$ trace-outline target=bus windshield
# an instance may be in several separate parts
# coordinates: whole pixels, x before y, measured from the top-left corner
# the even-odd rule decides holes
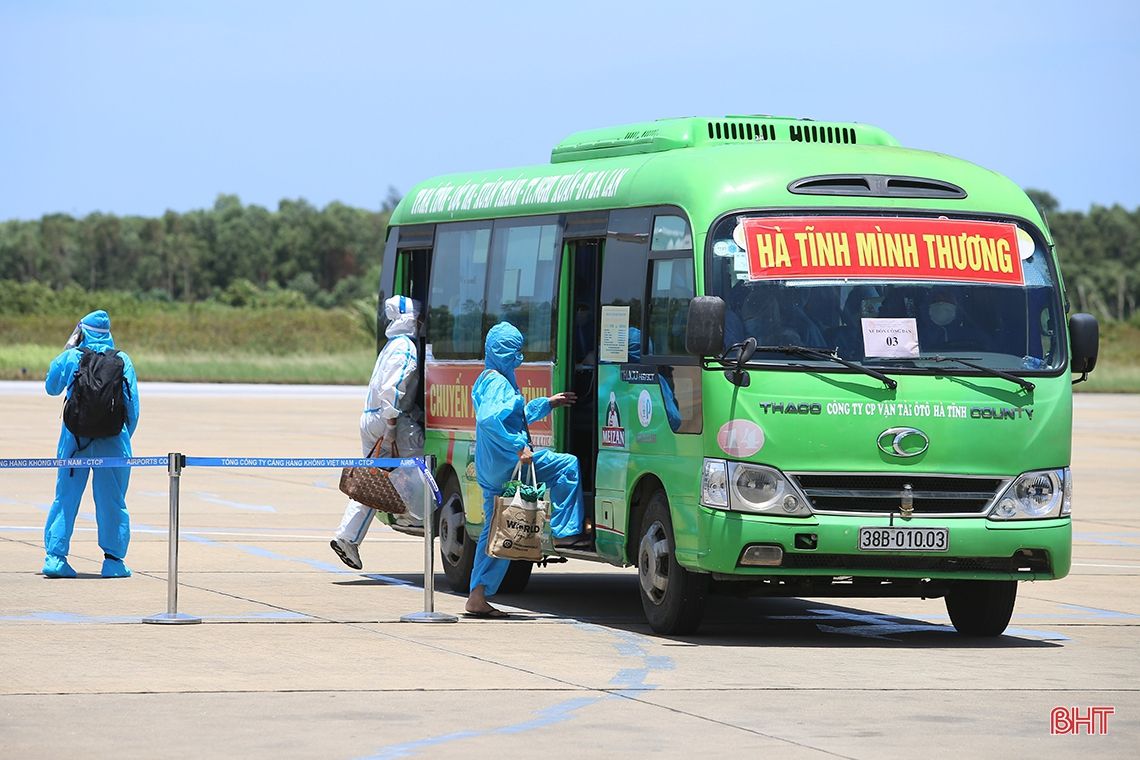
[[[716,222],[712,232],[705,291],[726,301],[725,348],[752,336],[761,347],[796,346],[818,349],[870,367],[928,369],[933,372],[971,372],[968,367],[939,361],[947,357],[960,358],[993,369],[1018,372],[1051,371],[1063,367],[1065,350],[1056,281],[1046,249],[1023,229],[1016,233],[1024,246],[1020,259],[1023,284],[867,277],[852,278],[768,277],[759,279],[750,274],[747,255],[741,247],[737,215]],[[758,351],[754,361],[806,364],[825,363],[802,354],[774,351]]]

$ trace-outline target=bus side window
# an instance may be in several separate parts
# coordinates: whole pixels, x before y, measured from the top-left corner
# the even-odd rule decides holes
[[[556,219],[548,218],[499,220],[495,224],[487,284],[486,329],[498,321],[506,321],[518,328],[524,337],[524,354],[528,361],[549,360],[553,353],[553,308],[557,278],[557,255],[561,248]]]
[[[483,318],[485,303],[485,285],[491,234],[491,223],[459,223],[439,226],[435,240],[434,262],[431,273],[430,308],[428,323],[429,337],[435,358],[452,359],[477,359],[483,356]]]
[[[608,232],[603,254],[600,302],[602,306],[613,306],[628,307],[628,327],[639,331],[634,335],[640,335],[644,294],[649,235],[652,219],[651,211],[644,209],[619,209],[611,212]],[[630,347],[631,352],[640,353],[641,347]]]
[[[650,262],[650,291],[648,317],[649,334],[646,347],[650,362],[666,360],[670,357],[679,357],[685,355],[684,342],[689,304],[695,293],[692,256],[676,258],[654,259]],[[702,429],[701,389],[701,367],[679,364],[670,365],[658,364],[659,381],[668,421],[672,430],[677,433],[699,433]]]
[[[648,319],[649,329],[647,352],[652,355],[671,356],[685,355],[684,338],[690,301],[694,296],[693,266],[691,258],[671,258],[651,260],[649,311]]]

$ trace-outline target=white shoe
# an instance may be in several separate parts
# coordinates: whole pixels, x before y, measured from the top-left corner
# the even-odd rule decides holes
[[[339,537],[330,540],[330,546],[345,564],[351,568],[358,570],[362,569],[362,563],[359,554],[358,546],[350,541]]]

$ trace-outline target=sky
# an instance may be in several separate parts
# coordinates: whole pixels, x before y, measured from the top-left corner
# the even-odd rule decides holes
[[[389,3],[340,0],[183,0],[172,2],[0,0],[0,220],[35,219],[50,213],[154,216],[211,207],[221,192],[274,211],[282,198],[379,210],[391,187],[402,193],[432,175],[548,162],[550,149],[573,131],[676,116],[762,113],[875,124],[907,145],[961,157],[1006,175],[1023,187],[1047,190],[1068,210],[1086,210],[1093,204],[1140,208],[1140,4],[1133,0],[900,2],[607,0]]]

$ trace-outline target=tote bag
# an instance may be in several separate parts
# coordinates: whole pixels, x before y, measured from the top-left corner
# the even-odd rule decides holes
[[[538,562],[543,558],[543,541],[549,529],[548,524],[549,502],[545,495],[545,488],[538,485],[533,463],[530,468],[530,492],[538,498],[534,501],[528,501],[524,496],[527,484],[519,480],[521,461],[507,486],[513,485],[513,494],[496,496],[487,546],[488,554],[497,558]]]

